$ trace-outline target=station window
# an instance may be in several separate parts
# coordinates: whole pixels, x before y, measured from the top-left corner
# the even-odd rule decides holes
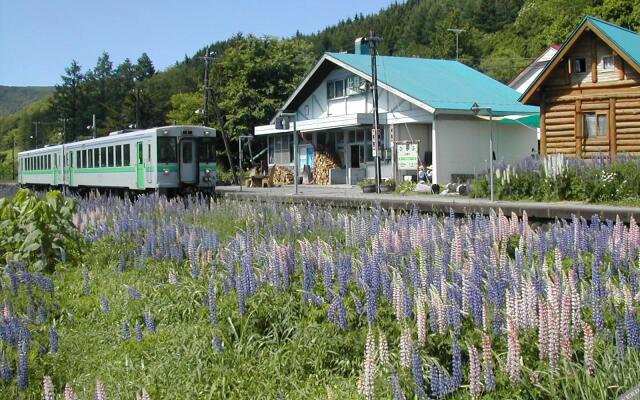
[[[121,145],[117,145],[116,147],[115,145],[115,166],[118,167],[122,166],[122,147]]]
[[[113,146],[109,146],[107,152],[108,150],[108,167],[113,167],[114,165],[114,150]]]
[[[88,168],[93,168],[93,149],[89,149],[88,152]]]
[[[107,165],[107,152],[106,147],[102,147],[100,150],[100,166],[102,167],[106,167]]]
[[[124,145],[123,146],[123,166],[130,166],[130,144],[126,144]]]

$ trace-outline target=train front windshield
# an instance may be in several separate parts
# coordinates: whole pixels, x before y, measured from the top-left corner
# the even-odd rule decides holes
[[[199,138],[198,155],[198,161],[201,163],[215,163],[215,143],[213,138]]]
[[[175,137],[158,137],[158,163],[177,163],[177,141]]]

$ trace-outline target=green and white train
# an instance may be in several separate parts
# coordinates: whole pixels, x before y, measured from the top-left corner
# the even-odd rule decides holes
[[[155,191],[165,194],[176,194],[196,192],[214,192],[216,183],[216,170],[215,147],[216,129],[200,126],[177,125],[140,130],[112,132],[109,136],[93,139],[51,146],[19,153],[18,179],[21,186],[45,189],[50,188],[65,188],[78,193],[94,189],[112,193],[151,192]]]

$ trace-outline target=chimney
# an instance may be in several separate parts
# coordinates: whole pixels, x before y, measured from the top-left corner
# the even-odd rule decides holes
[[[354,54],[361,55],[368,55],[370,54],[369,47],[368,42],[367,44],[366,38],[362,37],[361,38],[357,38],[355,41]]]

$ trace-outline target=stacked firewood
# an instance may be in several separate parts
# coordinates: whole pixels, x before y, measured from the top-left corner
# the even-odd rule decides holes
[[[273,173],[273,182],[275,185],[288,184],[292,184],[294,180],[292,171],[288,168],[281,166],[275,165]]]
[[[315,156],[315,164],[313,174],[314,183],[319,184],[329,184],[329,173],[330,169],[338,167],[339,162],[335,156],[326,152],[316,151]]]

